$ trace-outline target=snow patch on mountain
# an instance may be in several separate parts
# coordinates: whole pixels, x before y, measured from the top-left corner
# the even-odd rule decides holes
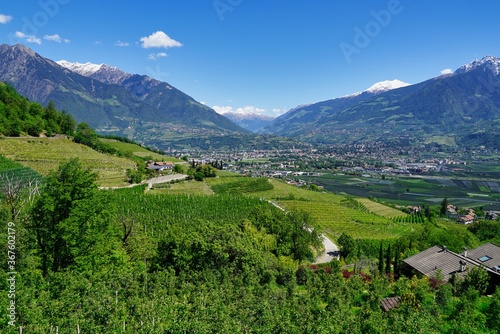
[[[388,80],[379,82],[373,85],[366,90],[364,91],[366,92],[375,94],[379,94],[388,91],[404,87],[411,85],[409,84],[401,81],[396,79],[397,80]]]
[[[500,58],[499,58],[492,56],[487,56],[479,60],[477,59],[470,63],[462,66],[456,71],[457,74],[469,72],[469,71],[474,70],[481,67],[491,70],[495,75],[499,75],[500,73]]]
[[[350,98],[358,96],[364,93],[378,94],[386,92],[392,90],[404,87],[411,85],[409,84],[404,82],[396,79],[394,80],[387,80],[376,83],[367,89],[361,92],[357,92],[341,97],[342,98]]]
[[[94,64],[89,62],[85,63],[71,62],[64,60],[59,60],[61,61],[56,61],[56,63],[72,71],[84,76],[89,76],[100,70],[103,65],[104,67],[104,64]]]
[[[88,62],[87,63],[69,62],[65,60],[61,60],[56,62],[60,65],[72,71],[84,76],[89,77],[108,84],[119,84],[133,75],[128,73],[123,71],[116,67],[111,66],[104,64],[95,64]]]

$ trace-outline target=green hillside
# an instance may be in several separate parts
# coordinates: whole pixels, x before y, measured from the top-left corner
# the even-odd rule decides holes
[[[134,155],[143,158],[150,157],[156,160],[174,162],[182,162],[182,160],[177,159],[173,157],[169,157],[149,150],[137,144],[125,142],[114,139],[100,138],[100,142],[101,141],[120,151],[124,153]]]
[[[110,155],[97,152],[86,146],[78,144],[67,138],[58,137],[56,138],[0,138],[0,154],[34,170],[42,175],[47,175],[51,170],[55,170],[61,162],[67,161],[73,158],[78,158],[84,166],[92,169],[99,174],[98,183],[101,186],[118,186],[127,185],[126,169],[132,169],[136,168],[136,163],[129,159]]]
[[[362,203],[356,199],[350,199],[343,196],[322,192],[317,192],[296,187],[277,180],[259,179],[226,174],[218,178],[205,180],[216,193],[230,193],[239,192],[266,199],[273,202],[288,211],[295,210],[301,210],[310,213],[312,217],[328,236],[335,240],[343,233],[348,233],[355,238],[366,239],[395,239],[408,233],[416,227],[405,223],[393,223],[392,218],[406,215],[402,212],[374,202],[367,210],[366,203]]]
[[[425,226],[425,233],[411,232],[405,224],[390,224],[381,206],[366,206],[351,198],[296,188],[276,180],[258,179],[223,173],[205,183],[192,181],[188,185],[211,186],[215,193],[210,195],[145,193],[146,186],[100,191],[95,183],[97,177],[85,167],[103,162],[84,158],[91,155],[90,149],[62,138],[26,139],[2,139],[2,146],[25,152],[23,163],[39,159],[34,166],[66,161],[45,179],[41,192],[26,208],[23,221],[9,221],[10,205],[0,196],[0,238],[7,241],[15,234],[15,243],[10,242],[0,258],[15,271],[15,323],[7,317],[0,318],[0,332],[5,333],[28,333],[72,332],[93,333],[178,333],[187,332],[210,333],[384,333],[389,327],[395,332],[456,333],[467,325],[467,332],[495,333],[495,328],[489,322],[498,319],[499,292],[490,297],[480,296],[486,288],[468,280],[450,286],[424,279],[400,277],[401,260],[427,247],[429,243],[446,244],[452,249],[479,242],[462,226]],[[338,239],[351,240],[354,248],[342,261],[353,264],[354,269],[342,269],[338,260],[324,265],[310,265],[314,257],[312,249],[319,246],[318,223],[333,237],[344,231],[351,236]],[[379,303],[383,298],[401,295],[400,307],[386,314]],[[379,247],[387,251],[387,275],[380,273],[376,266]],[[0,271],[4,292],[13,288],[12,273]],[[71,151],[55,151],[54,144],[75,150],[82,160],[68,160]],[[0,308],[7,309],[14,299],[6,293],[0,295]],[[0,159],[0,168],[22,168],[15,162]],[[464,307],[476,316],[474,322],[462,316]],[[49,153],[41,159],[30,146]],[[286,213],[267,202],[274,201],[286,209]],[[368,214],[367,209],[377,211],[380,215]]]

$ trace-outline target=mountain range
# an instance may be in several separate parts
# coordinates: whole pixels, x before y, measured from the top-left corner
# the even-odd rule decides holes
[[[221,114],[223,115],[239,126],[245,129],[253,132],[257,132],[271,123],[276,117],[269,116],[264,114],[247,112],[227,112]]]
[[[370,141],[387,141],[406,143],[410,140],[417,143],[432,142],[471,147],[480,146],[500,148],[500,58],[489,56],[462,66],[452,73],[433,78],[417,84],[410,84],[397,80],[379,82],[364,91],[333,99],[299,106],[274,119],[263,115],[229,113],[222,115],[172,86],[144,75],[126,73],[118,68],[103,64],[77,63],[49,60],[20,44],[12,46],[0,45],[0,81],[8,82],[23,96],[44,105],[53,100],[58,110],[66,110],[79,122],[87,122],[101,134],[112,134],[125,136],[153,147],[210,147],[215,148],[214,142],[228,148],[235,143],[239,145],[252,135],[250,131],[268,135],[274,135],[314,144],[360,143]]]
[[[142,142],[150,142],[156,138],[160,138],[167,133],[183,136],[201,134],[216,134],[249,133],[239,126],[167,83],[159,81],[144,75],[126,73],[117,68],[106,65],[81,64],[64,61],[56,62],[43,57],[21,44],[10,46],[5,44],[0,46],[0,80],[10,83],[19,93],[33,101],[46,105],[50,100],[55,102],[57,108],[71,113],[78,122],[88,122],[97,132],[127,136]]]
[[[437,142],[444,142],[466,146],[477,145],[500,148],[500,62],[499,58],[488,56],[461,67],[451,74],[439,76],[411,86],[398,80],[379,83],[362,92],[343,97],[297,107],[278,117],[259,132],[288,136],[310,142],[327,144],[336,143],[363,142],[377,140],[389,140],[412,139],[416,141]]]

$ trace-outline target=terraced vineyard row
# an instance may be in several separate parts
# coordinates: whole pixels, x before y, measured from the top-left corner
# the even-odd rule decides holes
[[[309,212],[317,222],[324,230],[327,235],[335,239],[344,232],[349,234],[355,238],[368,239],[378,238],[383,239],[396,238],[408,232],[413,228],[411,224],[403,223],[397,223],[392,220],[393,216],[400,217],[405,216],[402,212],[385,206],[381,204],[371,205],[362,204],[367,209],[348,207],[351,203],[343,196],[327,193],[316,192],[291,186],[277,180],[270,180],[274,189],[251,194],[277,202],[287,210],[300,209]],[[375,207],[377,214],[370,213]],[[283,200],[283,198],[294,198],[294,200]],[[354,201],[359,201],[358,197]]]
[[[5,182],[9,179],[16,178],[14,179],[29,180],[41,180],[42,176],[31,169],[20,164],[1,155],[0,156],[0,187],[3,187]]]
[[[166,232],[168,227],[175,226],[181,227],[196,224],[201,220],[216,222],[220,225],[238,223],[249,216],[250,212],[260,205],[268,206],[267,202],[254,197],[229,195],[196,196],[186,195],[152,195],[144,193],[144,187],[135,187],[109,191],[109,197],[114,204],[121,219],[140,226],[145,232],[159,238]]]
[[[409,224],[399,224],[380,216],[332,203],[310,201],[279,201],[279,204],[287,210],[292,210],[297,209],[309,212],[312,216],[325,231],[327,235],[331,236],[335,239],[343,233],[349,234],[355,238],[370,239],[383,239],[396,238],[412,229]]]
[[[373,201],[369,199],[365,198],[357,198],[357,201],[364,205],[368,211],[374,214],[379,215],[383,217],[390,218],[406,217],[408,215],[401,211],[384,205]]]
[[[66,138],[5,138],[0,140],[0,155],[3,155],[20,163],[25,166],[29,167],[42,175],[47,175],[51,170],[55,170],[62,161],[66,161],[72,158],[79,158],[84,166],[92,168],[99,176],[98,184],[108,186],[117,186],[126,184],[126,179],[125,170],[129,168],[135,168],[135,163],[128,159],[111,156],[99,153],[84,145],[77,144]]]
[[[232,182],[221,183],[212,185],[213,191],[218,194],[231,193],[252,193],[271,190],[273,189],[273,185],[265,178],[240,178]]]

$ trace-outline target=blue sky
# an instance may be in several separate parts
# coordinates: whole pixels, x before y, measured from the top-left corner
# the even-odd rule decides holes
[[[315,0],[153,0],[147,1],[43,0],[0,0],[0,43],[14,44],[22,43],[49,59],[77,62],[107,63],[128,72],[148,75],[171,84],[196,99],[218,110],[244,110],[276,115],[302,104],[321,101],[363,90],[379,81],[397,79],[410,83],[415,83],[440,75],[441,71],[456,68],[475,59],[488,55],[500,56],[498,37],[500,32],[500,0],[457,0],[453,1],[409,0]]]

